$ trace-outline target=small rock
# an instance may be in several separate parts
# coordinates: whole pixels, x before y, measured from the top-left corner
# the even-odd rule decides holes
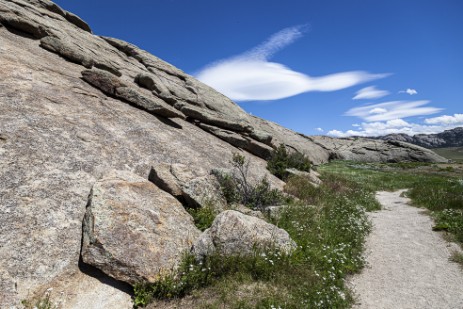
[[[161,276],[169,273],[178,266],[184,252],[189,249],[200,233],[195,226],[192,218],[176,199],[147,180],[129,172],[114,171],[95,183],[92,190],[83,225],[83,235],[82,256],[83,262],[95,266],[113,278],[132,284],[142,281],[155,282]]]
[[[215,219],[210,228],[203,232],[197,240],[192,248],[192,252],[196,257],[201,258],[216,252],[227,255],[246,255],[253,254],[255,250],[278,250],[286,254],[288,254],[296,248],[296,244],[285,230],[279,228],[258,218],[246,215],[237,211],[232,210],[228,210],[219,214]]]
[[[231,208],[229,209],[234,210],[243,213],[243,214],[251,216],[264,220],[265,218],[262,212],[257,210],[253,210],[241,204],[236,204],[229,207]]]

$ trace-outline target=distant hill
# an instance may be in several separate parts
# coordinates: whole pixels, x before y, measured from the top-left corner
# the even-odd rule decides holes
[[[422,147],[429,148],[459,147],[463,147],[463,127],[458,127],[451,130],[447,130],[443,132],[435,134],[420,134],[412,136],[403,133],[397,134],[391,134],[379,137],[378,138],[383,140],[394,141],[399,141],[411,143]]]

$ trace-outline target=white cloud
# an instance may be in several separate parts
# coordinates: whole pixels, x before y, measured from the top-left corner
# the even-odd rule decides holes
[[[380,98],[386,96],[390,94],[388,91],[384,90],[380,90],[375,87],[377,86],[371,86],[363,88],[356,92],[356,96],[353,97],[353,100],[368,99],[375,99]]]
[[[447,115],[445,115],[437,117],[425,119],[425,123],[430,124],[434,124],[453,125],[463,125],[463,114],[454,114],[453,116]]]
[[[226,95],[234,100],[240,101],[263,100],[273,100],[280,99],[311,91],[334,91],[346,88],[370,81],[388,76],[390,74],[372,74],[361,71],[344,72],[318,77],[312,77],[293,70],[281,64],[268,61],[271,56],[294,41],[302,36],[306,26],[298,26],[287,28],[275,34],[262,44],[241,55],[211,64],[195,75],[198,79]]]
[[[365,121],[370,122],[386,121],[395,119],[416,116],[428,115],[440,112],[443,109],[432,107],[423,107],[430,102],[428,101],[393,101],[353,108],[347,111],[344,115],[351,116],[355,116],[361,118]]]
[[[382,114],[387,113],[387,109],[383,108],[376,107],[369,111],[369,114]]]
[[[402,90],[398,92],[401,93],[406,93],[410,95],[415,95],[419,93],[414,89],[408,88],[406,90]]]
[[[324,132],[324,130],[323,129],[319,127],[320,128],[315,128],[315,130],[320,132]]]
[[[433,134],[442,132],[459,126],[459,124],[444,124],[440,123],[435,125],[422,124],[416,123],[410,123],[402,119],[395,119],[382,122],[374,122],[362,123],[361,127],[356,130],[350,130],[344,131],[336,130],[332,130],[327,133],[328,135],[336,137],[362,136],[366,137],[379,136],[395,133],[404,133],[409,135],[424,134]]]

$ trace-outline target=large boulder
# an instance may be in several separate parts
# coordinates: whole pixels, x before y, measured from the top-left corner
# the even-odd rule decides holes
[[[279,228],[274,225],[256,217],[247,215],[234,210],[228,210],[219,214],[214,220],[211,227],[202,233],[195,243],[192,249],[193,254],[198,258],[202,258],[213,253],[217,253],[227,255],[247,255],[252,254],[257,250],[275,250],[287,254],[296,248],[296,244],[285,230]]]
[[[93,186],[83,224],[82,262],[95,266],[115,279],[133,284],[142,281],[154,282],[161,276],[169,273],[177,267],[185,252],[189,249],[200,233],[194,224],[192,218],[175,198],[140,176],[127,172],[112,172],[98,181]]]

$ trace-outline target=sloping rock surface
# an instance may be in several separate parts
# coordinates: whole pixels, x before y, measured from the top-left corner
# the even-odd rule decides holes
[[[94,266],[116,279],[133,284],[142,281],[154,282],[160,277],[171,273],[179,264],[184,253],[188,251],[201,232],[194,225],[193,219],[173,196],[160,189],[146,179],[128,172],[114,171],[103,177],[93,186],[83,224],[83,235],[82,256],[83,262]]]
[[[262,152],[266,147],[283,143],[306,154],[316,164],[326,162],[333,157],[368,160],[442,160],[429,152],[406,145],[394,146],[385,142],[375,141],[376,148],[368,156],[354,153],[358,147],[350,146],[340,152],[336,144],[345,144],[344,140],[323,142],[303,136],[270,122],[249,115],[229,99],[171,65],[132,44],[117,39],[95,36],[84,21],[47,0],[0,0],[0,251],[0,307],[18,305],[21,300],[52,285],[63,295],[71,295],[76,282],[89,275],[80,272],[78,265],[81,247],[82,225],[89,194],[94,184],[111,170],[127,170],[147,180],[152,166],[164,162],[186,165],[192,170],[232,169],[231,160],[234,152],[242,153],[250,163],[249,178],[256,180],[266,176],[274,187],[281,188],[283,183],[268,173]],[[254,149],[234,144],[203,129],[198,124],[208,125],[236,134],[247,141]],[[69,273],[80,274],[74,281],[59,285],[57,279]],[[95,290],[104,285],[103,280],[93,282]],[[63,308],[79,308],[70,302]],[[142,76],[152,76],[153,85]],[[98,309],[105,306],[99,302]],[[97,77],[108,77],[103,81]]]
[[[296,246],[295,242],[292,240],[287,232],[263,220],[253,216],[246,215],[240,212],[233,210],[226,210],[217,216],[214,220],[211,227],[204,232],[195,243],[192,250],[193,254],[199,258],[212,254],[216,252],[227,255],[246,255],[254,253],[257,250],[275,250],[287,254],[291,252]]]
[[[414,144],[422,147],[429,148],[452,147],[459,147],[463,146],[463,127],[459,127],[450,130],[446,130],[443,132],[435,134],[419,134],[412,136],[405,134],[391,134],[379,137],[379,139],[390,141],[400,141]]]

